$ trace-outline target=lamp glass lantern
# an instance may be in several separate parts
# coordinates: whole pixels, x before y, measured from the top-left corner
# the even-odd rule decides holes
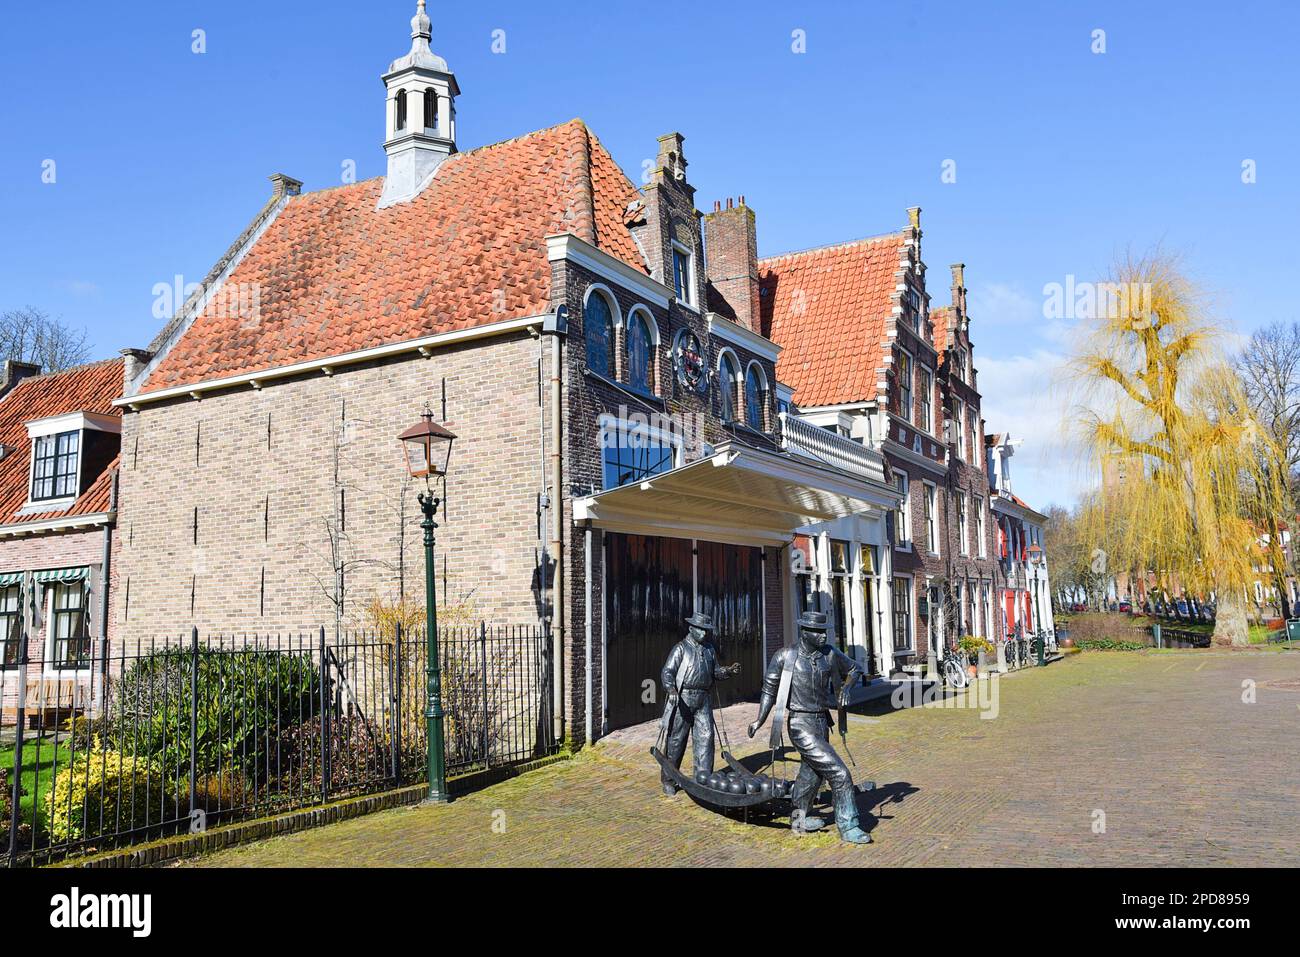
[[[456,436],[443,426],[433,421],[432,411],[426,407],[419,423],[407,429],[400,436],[406,456],[408,471],[413,478],[445,477],[448,469],[452,446]]]

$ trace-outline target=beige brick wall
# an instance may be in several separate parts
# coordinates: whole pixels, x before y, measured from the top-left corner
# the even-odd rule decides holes
[[[187,632],[192,623],[203,632],[286,633],[335,623],[332,549],[337,542],[346,565],[343,620],[348,627],[366,624],[365,605],[373,597],[423,602],[423,559],[416,492],[423,486],[408,479],[397,433],[415,422],[427,401],[441,420],[445,380],[446,420],[457,436],[438,531],[439,602],[463,605],[472,616],[500,622],[534,623],[538,613],[532,589],[538,544],[537,497],[541,479],[538,343],[526,331],[442,349],[429,359],[414,357],[340,368],[331,377],[321,373],[154,406],[124,416],[114,607],[115,632],[125,643]]]

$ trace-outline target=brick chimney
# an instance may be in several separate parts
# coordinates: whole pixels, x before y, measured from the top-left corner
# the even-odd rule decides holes
[[[40,375],[43,368],[38,364],[31,363],[9,359],[4,362],[3,369],[0,373],[0,399],[8,394],[22,379],[33,376]]]
[[[736,203],[729,197],[724,207],[721,202],[715,202],[713,211],[704,216],[706,252],[706,276],[710,286],[709,309],[752,331],[760,332],[760,315],[755,216],[753,210],[745,205],[744,195]]]
[[[966,289],[964,285],[964,263],[955,263],[950,266],[952,274],[951,299],[955,312],[960,319],[966,319]]]

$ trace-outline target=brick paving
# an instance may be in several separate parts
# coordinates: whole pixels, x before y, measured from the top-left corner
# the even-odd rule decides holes
[[[645,750],[655,731],[644,726],[615,734],[575,758],[467,796],[444,808],[403,808],[222,852],[191,863],[210,866],[701,865],[1014,865],[1295,865],[1300,840],[1300,652],[1218,651],[1082,653],[1050,667],[1012,674],[999,681],[997,719],[981,719],[979,710],[925,706],[895,712],[879,701],[851,717],[849,739],[863,776],[874,778],[879,790],[859,800],[876,844],[847,848],[831,834],[794,838],[780,820],[746,825],[701,808],[683,794],[668,800],[658,792],[656,768]],[[723,719],[737,751],[747,755],[759,750],[741,731],[754,706],[729,708]],[[1243,682],[1254,682],[1256,702],[1243,703]],[[1099,812],[1104,813],[1105,833],[1093,833]]]

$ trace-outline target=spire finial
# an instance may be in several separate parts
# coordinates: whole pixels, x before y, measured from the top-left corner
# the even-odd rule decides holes
[[[426,5],[425,0],[418,0],[416,15],[411,20],[412,32],[411,36],[413,40],[423,39],[427,43],[431,38],[431,22],[426,13]]]

